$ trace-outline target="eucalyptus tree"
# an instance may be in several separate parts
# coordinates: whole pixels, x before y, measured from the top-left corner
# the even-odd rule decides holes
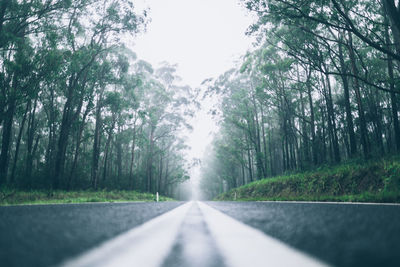
[[[366,158],[393,152],[399,144],[398,102],[399,68],[398,32],[399,2],[393,0],[348,2],[339,0],[316,1],[268,0],[259,1],[243,0],[244,5],[258,17],[258,21],[249,27],[249,33],[257,36],[257,48],[243,56],[242,65],[222,75],[209,89],[220,93],[222,120],[220,134],[224,138],[214,142],[213,162],[208,161],[203,168],[204,179],[210,183],[210,192],[219,192],[217,184],[230,187],[229,181],[241,175],[232,173],[244,160],[245,154],[239,155],[240,161],[233,163],[235,152],[247,146],[248,166],[255,166],[257,178],[318,166],[325,163],[337,163],[344,159],[362,156]],[[218,177],[215,184],[211,183],[209,175],[214,175],[218,169],[223,173],[231,171],[230,177]],[[250,167],[248,177],[254,176]]]
[[[51,75],[52,71],[57,70],[57,64],[60,62],[54,54],[54,37],[51,33],[54,24],[60,21],[61,15],[69,9],[71,4],[69,1],[21,1],[7,0],[0,3],[0,64],[1,70],[0,74],[1,86],[0,109],[0,124],[2,124],[2,145],[0,157],[0,185],[6,181],[9,167],[10,151],[9,151],[12,140],[13,122],[15,118],[15,113],[22,105],[26,105],[25,111],[28,111],[37,98],[41,80],[47,75]],[[20,129],[19,140],[22,136],[23,128],[27,119],[22,119],[22,126]],[[10,180],[14,180],[15,169],[12,169]],[[15,154],[18,155],[20,140],[18,142],[18,148]],[[45,38],[47,42],[42,42]],[[14,167],[16,162],[14,158]],[[55,68],[52,68],[53,63]]]
[[[168,147],[162,148],[165,144],[174,140],[180,131],[191,126],[186,122],[188,117],[192,116],[191,97],[191,91],[190,87],[177,85],[175,81],[179,81],[179,77],[175,75],[176,67],[165,63],[158,69],[156,69],[154,78],[149,81],[150,90],[146,93],[145,100],[146,111],[148,118],[147,130],[148,134],[147,141],[148,143],[146,169],[146,191],[154,191],[159,185],[154,174],[155,166],[158,166],[159,176],[162,174],[164,164],[168,168],[169,159],[162,156],[168,151]],[[157,164],[154,163],[156,156],[160,162]]]
[[[252,29],[256,31],[265,32],[269,25],[274,24],[284,25],[293,30],[300,29],[305,34],[312,34],[320,44],[326,47],[330,60],[329,65],[337,69],[337,72],[324,70],[325,74],[340,75],[343,83],[347,121],[351,148],[351,155],[355,155],[356,141],[352,132],[352,121],[350,107],[348,99],[350,95],[348,89],[350,80],[354,89],[358,112],[360,133],[360,141],[363,147],[364,155],[369,156],[369,139],[365,114],[365,109],[364,88],[370,87],[391,93],[392,118],[396,144],[399,145],[399,134],[397,107],[396,90],[393,82],[396,74],[391,73],[393,69],[392,60],[398,61],[399,57],[397,46],[398,41],[398,23],[397,19],[399,12],[397,5],[393,0],[376,1],[375,5],[368,1],[347,2],[334,0],[317,2],[311,1],[278,1],[244,1],[249,9],[258,12],[260,20]],[[372,55],[377,59],[387,57],[388,76],[383,80],[374,79],[363,74],[366,70],[361,70],[364,60]],[[360,56],[360,52],[368,48],[372,49],[369,55]],[[302,54],[298,47],[290,53],[297,57]],[[301,35],[289,34],[285,36],[297,38]]]
[[[176,184],[188,179],[188,165],[184,157],[186,147],[182,133],[191,127],[187,121],[193,115],[196,104],[191,88],[180,84],[179,78],[176,74],[176,66],[165,63],[156,70],[148,63],[136,59],[136,55],[122,45],[121,38],[144,30],[147,20],[145,10],[142,14],[136,13],[131,0],[27,1],[8,0],[0,2],[0,91],[0,125],[1,142],[0,163],[0,186],[7,182],[9,186],[18,186],[23,188],[80,189],[119,188],[171,193]]]
[[[71,126],[80,114],[84,99],[84,93],[90,73],[98,60],[105,56],[116,43],[120,34],[126,32],[134,33],[140,29],[140,24],[144,22],[141,17],[132,12],[133,4],[128,1],[99,1],[90,3],[84,10],[74,6],[73,12],[68,17],[68,26],[66,34],[66,44],[69,49],[70,64],[66,70],[66,79],[62,85],[66,100],[63,108],[63,112],[55,159],[54,176],[53,184],[54,188],[59,188],[59,183],[63,176],[65,157]],[[92,186],[97,187],[97,171],[94,165],[92,176]],[[87,16],[94,18],[88,22],[86,20]],[[82,33],[89,38],[81,38]],[[83,28],[83,23],[90,23],[87,25]],[[107,84],[100,84],[99,87],[103,87]],[[78,2],[74,3],[78,5],[82,3]]]
[[[208,163],[210,171],[203,165],[204,175],[210,175],[217,168],[223,172],[235,165],[229,157],[223,156],[225,151],[230,151],[229,156],[236,155],[233,151],[244,148],[248,143],[248,166],[254,165],[257,170],[256,177],[279,173],[318,166],[325,163],[337,163],[344,159],[362,156],[366,158],[393,152],[400,144],[398,113],[400,63],[399,46],[399,2],[392,0],[373,1],[365,0],[352,2],[337,0],[314,1],[274,0],[242,0],[243,4],[258,17],[258,21],[250,26],[248,33],[257,36],[257,48],[243,56],[242,66],[221,75],[212,88],[225,88],[220,90],[222,120],[220,133],[224,138],[214,143],[215,151],[213,157],[217,164]],[[235,142],[239,128],[244,138],[239,142]],[[218,184],[225,183],[230,179],[219,177]],[[260,171],[261,160],[266,171]],[[240,88],[240,101],[236,98]],[[251,126],[245,132],[247,123]],[[213,192],[219,191],[214,187]]]

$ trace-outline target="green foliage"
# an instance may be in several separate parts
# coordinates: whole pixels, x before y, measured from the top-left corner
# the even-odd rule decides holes
[[[144,30],[148,21],[146,12],[139,13],[131,0],[112,1],[86,0],[23,1],[7,0],[0,3],[0,187],[27,190],[27,197],[41,194],[29,190],[81,190],[90,188],[94,190],[113,189],[133,190],[173,195],[179,183],[189,178],[186,163],[183,155],[186,148],[178,132],[189,125],[186,120],[193,111],[193,98],[191,88],[177,85],[176,66],[164,63],[158,69],[141,60],[137,60],[136,54],[124,46],[122,40]],[[93,201],[115,197],[94,194],[87,197],[83,193],[82,198]],[[62,191],[55,194],[61,199]]]
[[[100,191],[31,191],[7,190],[4,190],[0,192],[0,205],[9,205],[32,204],[50,204],[73,203],[100,202],[112,202],[149,201],[147,202],[155,201],[156,198],[155,194],[135,192],[137,191],[116,190],[108,191],[104,190]],[[172,201],[172,199],[161,195],[158,200],[163,201]]]
[[[218,200],[234,200],[235,196],[237,200],[278,200],[321,201],[339,201],[380,202],[400,202],[400,161],[398,157],[371,161],[364,163],[351,162],[331,167],[327,166],[316,169],[318,170],[264,179],[247,184],[222,194],[217,197]]]
[[[281,182],[255,188],[249,195],[266,195],[281,192],[286,198],[298,193],[295,197],[304,197],[298,192],[306,192],[319,196],[361,195],[375,188],[380,188],[380,194],[391,194],[398,189],[397,166],[388,166],[386,181],[374,178],[376,166],[371,165],[369,170],[357,165],[328,173],[322,166],[337,164],[358,158],[367,160],[374,156],[396,155],[400,152],[399,93],[399,77],[400,47],[396,44],[400,38],[399,13],[395,1],[382,1],[380,6],[365,0],[350,1],[242,0],[243,4],[258,20],[249,29],[248,33],[256,36],[257,44],[254,50],[243,55],[241,64],[219,76],[213,83],[208,81],[209,93],[221,98],[219,116],[220,128],[212,147],[212,160],[204,160],[202,187],[209,197],[263,178],[321,168],[321,173],[315,172],[304,178],[295,179],[283,178]]]

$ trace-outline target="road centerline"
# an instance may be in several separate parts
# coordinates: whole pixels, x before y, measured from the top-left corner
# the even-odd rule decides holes
[[[271,237],[256,229],[242,223],[202,202],[198,203],[208,227],[216,242],[218,247],[224,258],[227,266],[236,267],[250,266],[254,267],[275,266],[328,266],[328,265],[297,250],[292,248],[280,241]]]
[[[63,262],[60,266],[65,267],[77,267],[90,266],[107,267],[118,266],[120,267],[131,266],[135,263],[140,263],[140,266],[152,267],[160,266],[170,251],[173,245],[185,215],[193,204],[193,202],[188,202],[145,223],[107,241],[79,256]]]
[[[118,266],[122,267],[129,266],[144,266],[149,267],[164,266],[172,261],[178,267],[181,263],[202,262],[209,266],[214,266],[213,259],[219,259],[220,264],[232,267],[257,266],[326,266],[328,265],[291,247],[286,244],[219,211],[202,202],[195,202],[191,201],[180,206],[120,235],[107,241],[77,257],[65,261],[59,266],[66,267],[73,267],[94,266],[105,267]],[[198,251],[192,251],[201,248],[208,248],[210,244],[215,246],[212,253],[206,249],[211,259],[200,261],[195,259],[201,258]],[[183,248],[177,250],[173,248],[178,244]],[[194,264],[184,265],[190,266],[201,266]],[[196,244],[202,242],[208,244]],[[174,260],[177,256],[179,260]]]

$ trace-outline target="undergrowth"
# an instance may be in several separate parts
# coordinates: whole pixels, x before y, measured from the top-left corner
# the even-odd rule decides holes
[[[358,161],[349,162],[335,166],[326,166],[318,168],[317,170],[263,179],[248,184],[231,190],[218,196],[216,200],[285,200],[308,201],[341,201],[364,202],[400,202],[400,157],[393,157],[384,159],[372,160],[366,162]]]
[[[39,204],[62,203],[73,203],[96,202],[114,202],[137,201],[155,201],[156,198],[154,194],[131,191],[119,190],[105,191],[107,190],[99,191],[46,191],[42,190],[26,191],[4,189],[0,191],[0,205],[30,204]],[[160,196],[159,200],[164,201],[173,200],[170,198]]]

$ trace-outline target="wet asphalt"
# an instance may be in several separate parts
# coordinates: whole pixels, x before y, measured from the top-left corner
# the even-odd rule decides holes
[[[52,266],[60,263],[67,258],[75,256],[97,245],[102,242],[141,224],[182,204],[182,202],[164,202],[160,203],[104,203],[82,204],[39,205],[23,206],[10,206],[0,207],[0,266],[11,267],[15,266],[22,267],[27,266],[31,267]]]
[[[244,223],[259,229],[265,233],[299,250],[335,266],[345,267],[350,266],[400,266],[400,205],[381,205],[349,204],[270,202],[206,202],[207,204]]]
[[[221,256],[216,244],[209,231],[200,209],[197,204],[193,204],[185,217],[175,242],[169,255],[165,260],[162,267],[225,267],[224,259]]]
[[[400,266],[400,205],[383,205],[271,202],[206,202],[207,204],[244,223],[259,229],[269,235],[303,252],[335,266]],[[182,202],[164,202],[160,203],[111,203],[19,206],[0,207],[0,266],[54,266],[66,259],[77,255],[115,236],[139,225],[182,204]],[[163,263],[162,267],[189,266],[208,266],[213,267],[224,266],[224,261],[221,257],[199,209],[196,204],[186,215],[170,254]]]

